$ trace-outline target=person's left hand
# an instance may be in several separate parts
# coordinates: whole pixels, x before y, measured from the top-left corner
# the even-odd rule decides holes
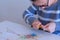
[[[46,24],[43,28],[43,30],[47,31],[51,33],[53,33],[55,31],[56,25],[54,22],[53,22]]]

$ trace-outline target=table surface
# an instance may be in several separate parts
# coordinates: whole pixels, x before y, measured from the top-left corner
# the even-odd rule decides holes
[[[59,40],[60,38],[60,36],[53,34],[45,32],[41,30],[35,30],[32,28],[28,26],[26,26],[12,22],[8,21],[4,21],[0,23],[0,40],[24,40],[22,39],[17,39],[19,38],[18,34],[23,35],[31,34],[35,34],[39,37],[37,37],[38,39],[36,40]],[[26,40],[28,40],[27,38]],[[32,40],[31,38],[30,40]]]

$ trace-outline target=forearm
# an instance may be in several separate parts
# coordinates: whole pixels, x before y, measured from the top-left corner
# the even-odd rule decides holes
[[[31,25],[34,21],[35,20],[36,20],[35,16],[37,9],[35,5],[30,6],[27,10],[26,9],[23,15],[23,17],[26,23],[30,24]]]

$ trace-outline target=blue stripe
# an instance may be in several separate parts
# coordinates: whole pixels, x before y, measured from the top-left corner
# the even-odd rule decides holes
[[[32,25],[32,23],[35,22],[33,21],[37,19],[34,17],[30,17],[28,20],[30,25]]]
[[[23,19],[25,15],[30,13],[27,12],[28,9],[30,11],[28,12],[32,12],[29,14],[33,13],[31,14],[36,14],[36,10],[31,6],[24,12],[23,17]],[[37,8],[34,4],[33,6],[37,9]]]
[[[57,31],[53,32],[53,34],[59,34],[60,32],[60,31]]]
[[[36,14],[36,10],[35,10],[31,7],[28,8],[28,9],[31,13]]]
[[[31,17],[31,15],[28,15],[25,19],[25,21],[28,20],[29,17]],[[32,21],[32,20],[31,19],[31,21]]]
[[[56,20],[56,19],[60,19],[60,14],[56,14],[44,13],[41,11],[37,13],[39,14],[38,15],[44,18]]]
[[[28,12],[26,10],[23,14],[23,19],[27,13],[28,15]]]

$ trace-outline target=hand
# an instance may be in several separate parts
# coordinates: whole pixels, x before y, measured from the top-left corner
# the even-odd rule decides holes
[[[42,25],[40,21],[36,20],[32,23],[33,28],[36,29],[42,28],[43,25]]]
[[[44,30],[49,31],[47,32],[53,33],[55,31],[56,25],[54,22],[50,22],[52,23],[49,23],[44,26]]]

